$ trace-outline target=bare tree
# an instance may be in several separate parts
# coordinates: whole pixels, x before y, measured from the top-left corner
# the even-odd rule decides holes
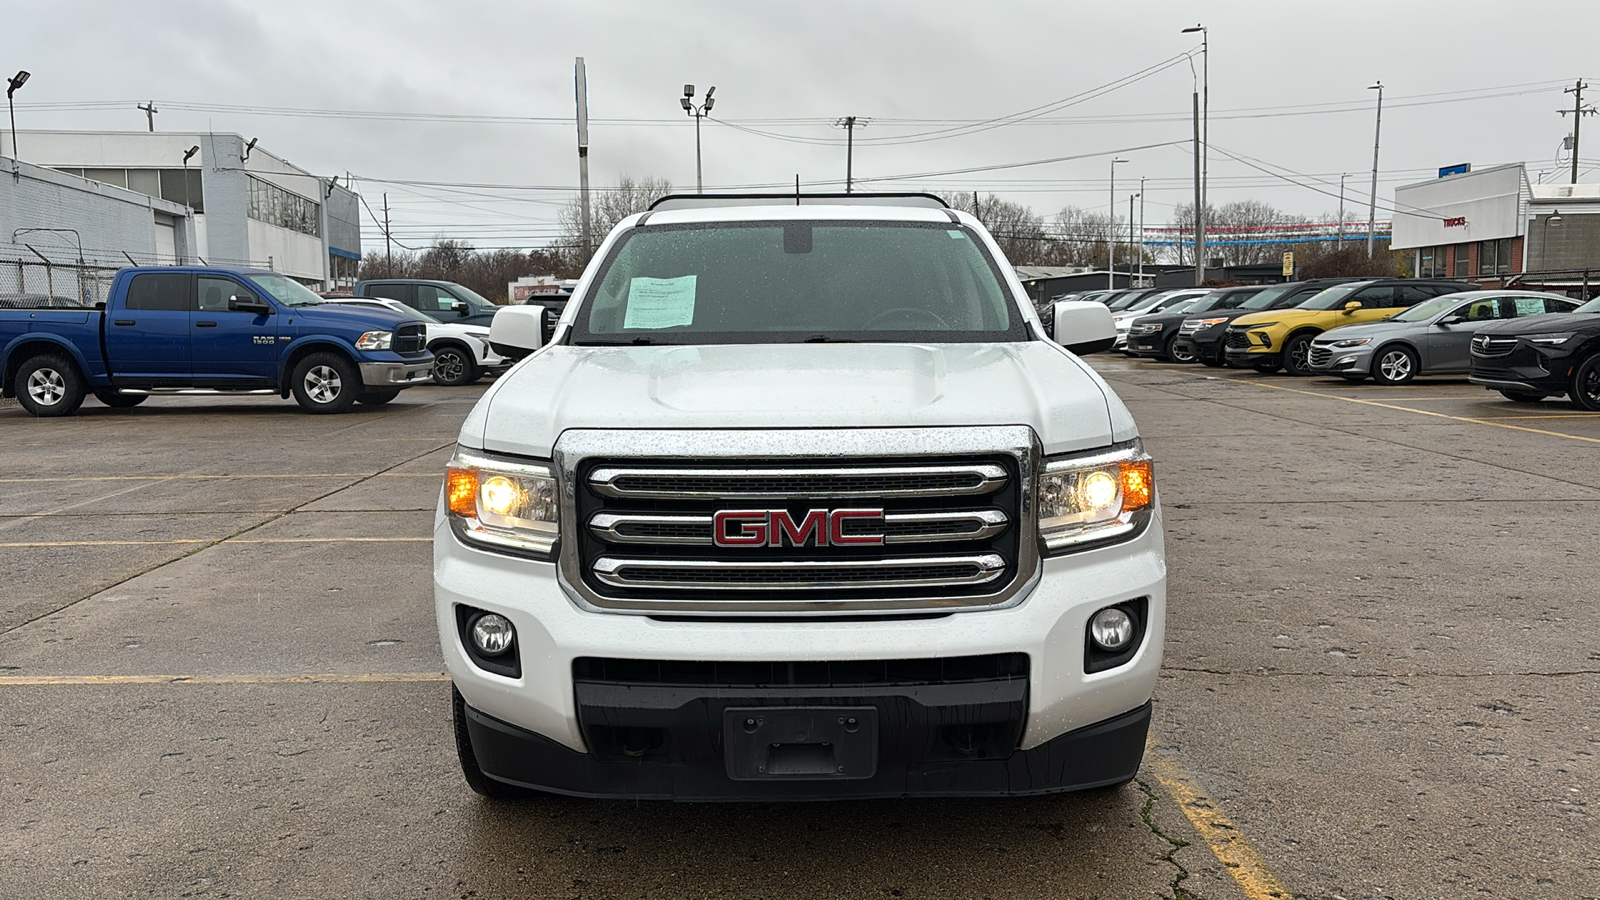
[[[645,211],[657,200],[673,192],[673,186],[669,180],[648,176],[638,181],[628,174],[622,174],[615,186],[594,191],[591,209],[591,232],[595,246],[623,219],[630,215]],[[581,266],[587,264],[590,250],[583,245],[581,200],[574,196],[562,209],[559,215],[560,227],[560,245]]]
[[[973,214],[993,236],[1010,263],[1014,265],[1052,265],[1056,247],[1045,230],[1043,219],[1025,205],[1003,200],[992,194],[982,198],[970,193],[951,192],[939,195],[952,208]]]

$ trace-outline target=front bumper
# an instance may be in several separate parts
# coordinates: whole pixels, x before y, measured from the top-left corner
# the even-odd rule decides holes
[[[1044,560],[1038,584],[1020,602],[1006,608],[925,616],[812,619],[785,616],[692,619],[583,610],[559,578],[554,564],[482,551],[462,545],[440,516],[435,533],[435,589],[437,622],[446,666],[481,729],[490,729],[479,764],[492,777],[558,791],[691,798],[755,796],[869,796],[910,793],[1021,793],[1071,789],[1126,780],[1137,767],[1147,712],[1136,725],[1117,726],[1115,760],[1095,757],[1094,727],[1146,709],[1158,675],[1164,637],[1166,567],[1159,511],[1145,532],[1128,542]],[[885,752],[879,775],[863,780],[794,783],[770,780],[732,786],[720,765],[700,766],[695,775],[615,774],[622,767],[641,768],[641,762],[605,763],[588,745],[580,717],[575,660],[597,658],[690,662],[781,663],[954,658],[1023,653],[1028,661],[1019,737],[1007,759],[936,761]],[[1106,671],[1085,672],[1088,618],[1106,606],[1142,599],[1146,602],[1145,632],[1130,660]],[[460,640],[458,605],[500,613],[516,626],[520,673],[515,677],[493,673],[473,664]],[[884,716],[880,747],[888,748],[905,730],[893,717]],[[520,752],[552,767],[547,778],[514,761]],[[820,698],[830,705],[854,705],[862,698],[854,694]],[[738,700],[745,692],[734,691],[721,699]],[[608,772],[598,791],[592,778]]]
[[[1228,365],[1239,368],[1248,368],[1260,365],[1281,365],[1283,354],[1262,348],[1239,349],[1231,347],[1226,347],[1224,353],[1224,358]]]
[[[1159,357],[1166,354],[1165,339],[1169,333],[1163,331],[1150,333],[1134,334],[1130,333],[1126,342],[1126,351],[1131,354],[1139,356]]]
[[[1312,371],[1319,374],[1344,376],[1349,375],[1368,375],[1372,368],[1372,355],[1375,348],[1369,345],[1356,348],[1323,348],[1313,344],[1309,366]],[[1328,352],[1324,359],[1321,355],[1324,349]],[[1324,360],[1318,365],[1318,359]]]
[[[425,360],[414,362],[360,362],[359,366],[364,386],[371,388],[387,388],[406,387],[431,381],[433,363],[431,353]]]

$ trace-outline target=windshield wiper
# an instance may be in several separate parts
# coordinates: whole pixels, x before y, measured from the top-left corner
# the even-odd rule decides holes
[[[816,334],[804,339],[803,342],[808,343],[854,343],[858,341],[852,339],[846,339],[832,336],[825,334]]]
[[[636,337],[619,339],[615,340],[590,339],[574,342],[579,346],[650,346],[659,343],[651,337],[638,336]]]

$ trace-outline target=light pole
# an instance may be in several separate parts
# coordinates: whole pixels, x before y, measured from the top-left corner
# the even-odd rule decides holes
[[[1337,249],[1342,251],[1342,245],[1344,234],[1345,206],[1345,182],[1348,176],[1348,173],[1341,173],[1339,204],[1339,220],[1337,228]]]
[[[703,182],[701,152],[700,121],[712,110],[714,103],[713,96],[715,89],[715,85],[707,89],[703,105],[697,106],[693,103],[696,87],[692,84],[684,84],[684,96],[680,99],[680,103],[685,112],[695,119],[696,137],[696,151],[697,193],[703,193]]]
[[[13,97],[14,93],[24,85],[30,77],[30,72],[20,69],[17,74],[8,80],[7,96],[11,130],[13,159],[17,160],[17,144]]]
[[[1379,159],[1379,144],[1381,133],[1381,115],[1383,92],[1383,84],[1379,81],[1367,89],[1378,91],[1376,111],[1374,143],[1374,156],[1371,180],[1371,188],[1369,202],[1369,217],[1367,241],[1367,255],[1370,260],[1374,255],[1375,219],[1375,209]]]
[[[1145,250],[1145,245],[1143,233],[1143,227],[1145,219],[1145,192],[1144,188],[1145,176],[1140,177],[1140,190],[1138,195],[1140,199],[1139,208],[1138,250],[1139,254],[1138,265],[1138,275],[1141,286],[1143,285],[1143,258]]]
[[[1183,29],[1180,33],[1189,34],[1198,32],[1202,34],[1202,89],[1200,101],[1201,132],[1198,138],[1198,168],[1196,212],[1196,260],[1197,264],[1196,285],[1203,284],[1205,266],[1204,247],[1206,210],[1209,199],[1209,63],[1208,30],[1204,25],[1198,24],[1192,27]]]
[[[1128,162],[1124,159],[1115,157],[1110,162],[1110,202],[1108,210],[1108,289],[1114,289],[1114,251],[1116,240],[1115,214],[1116,210],[1115,191],[1115,165]]]
[[[1133,252],[1135,242],[1134,231],[1134,201],[1140,196],[1139,192],[1130,194],[1128,203],[1129,207],[1130,252]],[[1130,287],[1134,287],[1133,280],[1133,274],[1134,268],[1132,259],[1128,261]]]
[[[192,213],[191,200],[187,175],[189,160],[198,153],[200,149],[198,145],[195,145],[184,152],[182,161],[183,165],[185,194],[185,206],[189,208],[191,215]]]

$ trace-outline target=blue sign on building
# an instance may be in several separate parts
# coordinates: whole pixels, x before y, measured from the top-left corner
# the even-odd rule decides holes
[[[1471,163],[1463,163],[1455,165],[1439,168],[1438,173],[1438,177],[1443,178],[1451,175],[1471,173]]]

